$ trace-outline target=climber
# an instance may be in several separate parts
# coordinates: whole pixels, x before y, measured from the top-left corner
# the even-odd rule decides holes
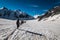
[[[18,24],[20,24],[19,19],[19,17],[16,22],[17,28],[21,25]]]

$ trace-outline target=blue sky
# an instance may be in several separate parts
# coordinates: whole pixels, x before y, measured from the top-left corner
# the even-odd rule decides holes
[[[32,15],[36,15],[44,13],[49,9],[55,6],[60,5],[60,0],[0,0],[0,8],[4,6],[8,8],[8,9],[17,10],[15,9],[20,9],[20,10],[25,12],[28,13],[28,14],[34,16]]]

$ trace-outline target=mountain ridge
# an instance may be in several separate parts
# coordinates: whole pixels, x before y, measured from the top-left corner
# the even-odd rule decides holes
[[[5,7],[4,7],[0,9],[0,18],[11,19],[15,20],[19,18],[19,19],[26,20],[24,19],[28,20],[33,19],[35,18],[33,17],[32,16],[27,14],[27,13],[22,11],[19,9],[15,10],[11,10]]]
[[[57,6],[53,7],[53,8],[48,10],[45,14],[37,17],[38,18],[40,19],[37,21],[39,21],[45,18],[52,17],[55,15],[59,15],[60,13],[60,6]]]

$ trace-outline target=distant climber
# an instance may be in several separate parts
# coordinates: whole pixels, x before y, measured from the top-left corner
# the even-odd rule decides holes
[[[21,20],[21,24],[25,23],[23,22],[25,21]]]

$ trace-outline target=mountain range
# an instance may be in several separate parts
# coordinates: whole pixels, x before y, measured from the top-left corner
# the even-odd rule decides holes
[[[33,19],[35,18],[29,15],[25,12],[22,12],[20,9],[16,10],[11,10],[5,7],[4,7],[0,9],[0,18],[10,19],[14,19],[13,20],[20,18],[18,19],[25,19],[28,20]]]

